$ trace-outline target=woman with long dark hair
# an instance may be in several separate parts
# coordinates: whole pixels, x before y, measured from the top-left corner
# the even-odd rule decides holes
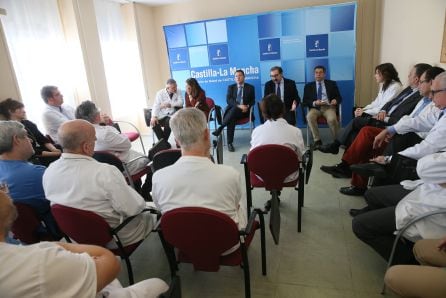
[[[398,73],[392,63],[384,63],[375,67],[375,75],[376,82],[380,85],[378,94],[376,98],[371,103],[366,106],[362,108],[357,108],[355,111],[355,117],[363,116],[364,113],[368,115],[373,116],[377,114],[386,103],[392,99],[402,91],[402,85],[398,75]]]
[[[186,92],[185,97],[186,107],[193,107],[197,108],[201,110],[205,113],[207,120],[209,113],[210,109],[206,102],[206,97],[205,92],[200,86],[198,82],[195,78],[188,78],[186,81]]]
[[[26,119],[26,113],[24,108],[24,104],[14,99],[9,98],[5,100],[0,102],[0,114],[7,120],[17,121],[22,123],[27,131],[29,140],[30,138],[35,153],[32,159],[33,162],[38,157],[38,162],[44,165],[48,165],[52,161],[56,159],[61,155],[61,151],[53,145],[49,139],[42,134],[34,123]]]

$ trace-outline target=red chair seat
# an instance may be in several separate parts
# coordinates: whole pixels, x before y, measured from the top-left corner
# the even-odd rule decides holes
[[[132,142],[138,139],[139,139],[139,133],[135,132],[123,132],[122,134],[127,136],[130,141]]]
[[[238,119],[236,122],[236,125],[242,125],[250,122],[248,121],[250,120],[249,117],[245,117],[245,118]]]
[[[271,189],[266,187],[266,186],[263,180],[259,179],[259,177],[253,173],[251,171],[250,175],[250,179],[252,187],[262,188],[266,188],[268,190],[273,190]],[[284,183],[281,185],[282,187],[274,190],[280,191],[282,188],[283,187],[294,187],[297,185],[298,181],[298,179],[288,182]]]

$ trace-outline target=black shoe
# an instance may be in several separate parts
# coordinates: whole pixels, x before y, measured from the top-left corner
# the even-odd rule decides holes
[[[334,166],[321,166],[320,168],[322,171],[332,175],[335,178],[351,178],[351,172],[347,165],[341,163]]]
[[[328,153],[337,154],[339,153],[339,144],[334,142],[326,145],[323,145],[319,146],[318,150],[324,153]]]
[[[353,196],[360,196],[364,194],[366,190],[366,188],[360,188],[353,186],[349,186],[347,187],[342,187],[338,190],[343,194]]]
[[[271,199],[267,201],[264,206],[265,211],[270,211],[271,207]]]
[[[323,147],[322,141],[320,140],[318,140],[314,142],[313,146],[313,150],[318,150],[322,145]]]
[[[349,214],[353,217],[355,217],[356,216],[367,212],[370,211],[370,208],[367,206],[361,209],[351,209],[349,210]]]
[[[235,150],[233,144],[228,144],[228,151],[230,152],[234,152]]]
[[[217,137],[221,134],[222,128],[220,127],[218,128],[214,131],[213,130],[212,134]]]

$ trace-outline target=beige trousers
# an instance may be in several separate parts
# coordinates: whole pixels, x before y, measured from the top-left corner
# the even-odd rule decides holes
[[[413,250],[415,256],[422,266],[410,265],[399,265],[393,266],[386,272],[385,279],[386,286],[399,296],[404,297],[446,297],[446,267],[446,251],[439,251],[437,247],[441,240],[436,240],[426,239],[417,241]]]
[[[336,110],[336,106],[321,106],[320,110],[311,108],[306,116],[308,125],[312,133],[314,142],[321,140],[317,122],[318,117],[322,116],[326,119],[332,135],[333,137],[333,142],[336,138],[337,134],[339,130],[339,124],[337,119]]]

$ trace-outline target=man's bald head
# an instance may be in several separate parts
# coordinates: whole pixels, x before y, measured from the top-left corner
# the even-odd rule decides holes
[[[64,150],[64,152],[71,153],[81,154],[85,155],[92,156],[94,149],[94,144],[96,139],[95,134],[95,130],[92,124],[84,120],[78,119],[65,122],[59,127],[58,134],[58,139]]]
[[[0,241],[4,241],[5,238],[13,223],[17,217],[17,211],[10,198],[5,192],[1,191],[0,192]]]

